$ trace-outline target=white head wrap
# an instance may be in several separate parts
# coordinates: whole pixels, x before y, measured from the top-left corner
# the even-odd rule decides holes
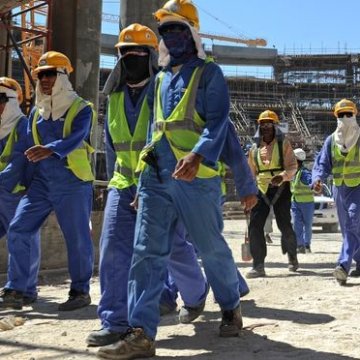
[[[360,128],[356,121],[356,117],[354,115],[350,117],[337,118],[337,128],[334,133],[335,141],[341,152],[346,153],[357,143],[360,133]]]
[[[9,97],[8,101],[5,105],[4,110],[0,117],[0,140],[6,137],[12,130],[16,125],[18,120],[23,114],[20,108],[18,100],[16,91],[0,85],[0,93],[5,93],[7,97]]]
[[[65,69],[59,68],[56,70],[63,72],[65,74],[59,73],[57,74],[57,78],[52,89],[51,95],[47,95],[42,92],[40,83],[39,79],[37,82],[36,89],[36,99],[35,104],[38,109],[41,116],[46,120],[47,120],[51,117],[53,121],[57,120],[63,116],[78,96],[73,89],[68,77],[65,73]]]
[[[160,22],[159,25],[169,22],[177,22],[182,23],[189,27],[197,50],[197,56],[201,59],[205,59],[206,55],[202,46],[201,38],[197,30],[186,21],[174,16],[166,16],[163,21]],[[169,52],[162,38],[159,43],[159,66],[166,67],[170,62],[170,57]]]

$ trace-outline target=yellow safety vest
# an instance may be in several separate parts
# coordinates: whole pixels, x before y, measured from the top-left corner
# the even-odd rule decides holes
[[[158,143],[164,134],[169,143],[173,153],[178,160],[189,154],[199,139],[203,131],[205,123],[195,109],[196,94],[204,66],[195,68],[187,88],[179,103],[173,110],[169,117],[165,119],[163,113],[161,102],[161,85],[165,74],[161,72],[157,80],[155,92],[155,107],[154,112],[155,116],[154,129],[152,135],[152,144]],[[211,178],[219,175],[219,171],[201,163],[197,175],[198,178]],[[143,169],[143,164],[138,168]],[[144,153],[139,156],[142,158]]]
[[[18,123],[21,118],[20,116],[19,118],[16,122],[16,124],[12,130],[9,135],[5,146],[0,156],[0,171],[3,171],[9,163],[11,155],[13,151],[14,146],[18,139],[17,134],[16,128]],[[18,183],[11,192],[14,193],[14,194],[25,190],[25,187],[21,185]]]
[[[360,137],[357,142],[350,150],[347,154],[343,155],[338,147],[335,142],[334,136],[333,134],[331,142],[332,168],[332,172],[335,186],[340,186],[344,184],[349,187],[355,187],[360,185]]]
[[[250,156],[253,156],[254,162],[257,167],[257,173],[256,177],[257,185],[260,191],[265,195],[271,182],[272,177],[279,174],[283,171],[283,167],[280,160],[279,147],[278,141],[276,141],[273,147],[271,162],[267,165],[263,164],[260,156],[260,152],[257,147],[250,149],[251,153]]]
[[[291,182],[291,186],[292,198],[291,200],[299,203],[314,202],[314,196],[312,191],[308,185],[304,184],[301,180],[302,169],[300,168],[297,172],[297,173],[295,177]]]
[[[90,155],[94,152],[94,148],[90,146],[90,144],[85,141],[83,141],[82,145],[71,152],[67,155],[67,168],[71,170],[75,176],[84,181],[94,181],[94,176],[91,168]],[[91,133],[97,118],[92,103],[86,101],[79,96],[71,105],[68,111],[64,122],[63,133],[63,139],[71,134],[72,123],[79,112],[87,106],[90,106],[92,110],[92,118]],[[32,124],[32,128],[33,140],[36,145],[40,145],[41,143],[39,134],[37,128],[37,122],[39,115],[39,110],[36,108]]]
[[[137,185],[139,173],[136,169],[141,151],[145,145],[146,141],[146,136],[150,113],[148,106],[146,96],[143,101],[136,125],[135,130],[133,135],[131,135],[125,113],[125,98],[123,90],[122,92],[113,93],[110,97],[109,101],[108,124],[109,131],[116,154],[116,162],[113,176],[109,184],[110,187],[121,189],[127,188],[134,184]]]

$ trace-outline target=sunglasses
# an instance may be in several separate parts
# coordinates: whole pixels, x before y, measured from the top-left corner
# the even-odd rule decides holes
[[[273,126],[273,122],[260,122],[260,127],[263,128],[272,128]]]
[[[339,118],[343,118],[344,116],[348,117],[352,117],[353,115],[353,113],[351,112],[340,112],[342,113],[338,113],[337,117]]]
[[[58,70],[53,70],[51,69],[49,70],[40,71],[37,76],[39,80],[41,80],[45,77],[48,78],[52,77],[56,77],[58,73],[64,74],[61,72],[56,71]]]
[[[13,97],[9,97],[4,93],[0,93],[0,104],[4,104],[8,102],[10,98],[15,98]]]

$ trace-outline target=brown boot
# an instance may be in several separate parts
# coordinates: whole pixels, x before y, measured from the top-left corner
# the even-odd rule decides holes
[[[234,337],[239,336],[241,330],[243,326],[242,316],[241,311],[240,304],[238,307],[232,310],[230,310],[222,311],[222,321],[219,330],[219,336],[222,337]]]

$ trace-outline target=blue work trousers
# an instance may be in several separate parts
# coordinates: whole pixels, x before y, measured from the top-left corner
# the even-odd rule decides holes
[[[60,193],[48,191],[41,185],[34,182],[27,194],[20,201],[13,219],[10,224],[8,235],[9,262],[8,271],[8,281],[5,287],[19,291],[25,292],[32,274],[32,268],[40,259],[35,260],[32,254],[32,249],[36,246],[35,235],[51,211],[54,210],[60,227],[66,241],[69,271],[71,280],[71,289],[86,293],[89,293],[89,283],[93,268],[93,249],[89,226],[92,204],[92,183],[82,183],[76,190],[65,189]]]
[[[230,310],[236,308],[239,303],[239,286],[236,268],[231,251],[222,235],[223,225],[221,206],[220,176],[209,179],[201,179],[197,178],[190,182],[172,179],[170,171],[165,170],[160,183],[155,173],[150,167],[144,171],[139,189],[139,207],[135,233],[134,250],[129,277],[129,322],[132,327],[142,327],[148,336],[155,338],[159,321],[159,302],[167,274],[166,267],[172,244],[172,237],[179,219],[183,222],[201,257],[207,278],[212,288],[217,301],[223,310]]]
[[[336,203],[339,222],[343,238],[342,245],[338,260],[338,264],[342,266],[347,273],[350,271],[351,265],[353,258],[360,246],[360,186],[354,187],[348,187],[343,185],[339,187],[334,186],[334,198]]]
[[[298,202],[292,201],[291,206],[291,210],[293,223],[293,227],[296,235],[297,243],[297,247],[304,246],[311,246],[312,230],[312,226],[314,210],[314,202]]]
[[[13,219],[17,207],[22,195],[18,194],[9,193],[7,190],[0,188],[0,238],[6,235],[11,221]],[[38,230],[34,235],[30,251],[31,265],[30,265],[28,282],[24,295],[33,298],[37,298],[37,280],[40,264],[40,233]]]
[[[136,218],[136,211],[129,205],[134,199],[136,192],[136,186],[120,190],[115,188],[109,189],[105,210],[100,246],[100,275],[101,297],[98,308],[98,315],[101,321],[102,327],[120,333],[128,330],[128,308],[127,303],[128,277],[133,250],[134,234]],[[207,293],[207,284],[197,260],[193,245],[185,241],[185,230],[183,225],[179,223],[175,228],[173,246],[168,265],[175,277],[185,304],[195,306],[205,300]],[[162,296],[163,303],[170,304],[173,294],[171,288],[164,288]]]

